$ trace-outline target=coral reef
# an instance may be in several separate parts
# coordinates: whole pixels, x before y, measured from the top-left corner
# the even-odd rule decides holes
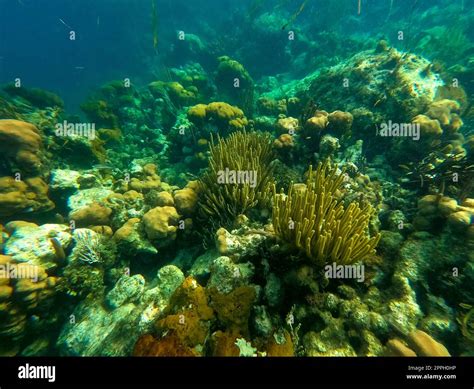
[[[27,78],[28,63],[18,67],[25,76],[0,89],[0,356],[241,356],[474,356],[474,141],[473,78],[472,11],[465,4],[443,0],[431,6],[415,1],[409,10],[395,1],[359,5],[358,16],[348,2],[328,1],[315,4],[302,0],[296,10],[291,2],[278,0],[270,11],[268,2],[258,1],[224,12],[216,4],[182,5],[180,15],[184,28],[166,15],[168,6],[157,13],[153,2],[152,37],[139,22],[134,28],[140,34],[126,34],[125,41],[135,48],[126,59],[113,56],[114,44],[101,47],[114,70],[109,74],[99,71],[89,80],[91,64],[79,69],[85,83],[70,91],[65,85],[50,86],[62,94],[21,85]],[[153,49],[131,36],[153,38]],[[95,85],[98,79],[122,78]],[[445,20],[458,20],[456,26],[447,26]]]

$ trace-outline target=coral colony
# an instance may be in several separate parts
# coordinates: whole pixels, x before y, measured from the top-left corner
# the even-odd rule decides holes
[[[75,85],[68,81],[70,69],[54,67],[49,57],[41,69],[14,65],[23,60],[9,52],[2,57],[0,112],[0,356],[446,356],[474,356],[474,43],[474,10],[460,1],[376,1],[236,1],[232,13],[215,2],[177,2],[171,9],[158,0],[124,11],[135,24],[123,26],[109,43],[79,27],[91,24],[58,4],[61,18],[49,35],[62,42],[56,50],[82,51],[81,63],[74,63]],[[41,13],[38,7],[25,1],[2,7],[17,15]],[[106,31],[120,6],[100,11],[96,31]],[[23,371],[24,378],[41,376],[55,381],[55,371],[37,371],[28,366]],[[15,36],[7,36],[6,46],[15,45]],[[62,84],[49,75],[57,71]],[[102,65],[102,50],[110,56]],[[112,57],[121,50],[125,58]]]

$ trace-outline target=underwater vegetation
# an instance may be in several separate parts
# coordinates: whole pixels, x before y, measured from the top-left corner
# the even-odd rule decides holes
[[[382,356],[474,356],[474,169],[473,52],[474,10],[442,0],[428,6],[420,2],[254,1],[243,3],[230,12],[206,5],[181,4],[181,15],[170,15],[160,0],[147,2],[146,23],[142,20],[126,34],[138,34],[131,58],[141,57],[139,77],[117,62],[101,83],[96,80],[74,112],[70,105],[71,95],[5,81],[0,92],[0,355],[11,356]],[[454,27],[444,20],[447,16],[461,21]],[[398,28],[407,36],[400,40]]]

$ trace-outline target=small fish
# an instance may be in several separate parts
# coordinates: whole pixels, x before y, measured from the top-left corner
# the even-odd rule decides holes
[[[110,169],[114,169],[114,167],[110,165],[104,164],[96,164],[92,166],[94,168],[92,169],[103,170]]]

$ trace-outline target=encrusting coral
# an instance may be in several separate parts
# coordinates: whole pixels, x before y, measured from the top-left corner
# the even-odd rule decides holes
[[[265,206],[269,201],[272,182],[272,169],[271,162],[273,157],[271,136],[267,134],[257,133],[238,132],[232,134],[226,139],[219,138],[217,144],[211,142],[210,151],[209,168],[199,180],[199,193],[198,208],[199,216],[204,220],[210,220],[218,227],[232,225],[236,217],[257,206]]]
[[[315,173],[310,166],[306,187],[291,185],[287,196],[283,193],[277,194],[274,185],[273,210],[273,224],[275,232],[278,238],[305,253],[307,257],[319,265],[323,265],[331,261],[341,264],[349,264],[359,261],[369,254],[373,253],[379,239],[379,235],[372,237],[368,236],[368,224],[375,210],[369,205],[361,209],[356,203],[351,203],[346,209],[337,198],[337,192],[340,188],[344,179],[344,174],[338,172],[337,167],[330,168],[328,161],[319,164]]]

